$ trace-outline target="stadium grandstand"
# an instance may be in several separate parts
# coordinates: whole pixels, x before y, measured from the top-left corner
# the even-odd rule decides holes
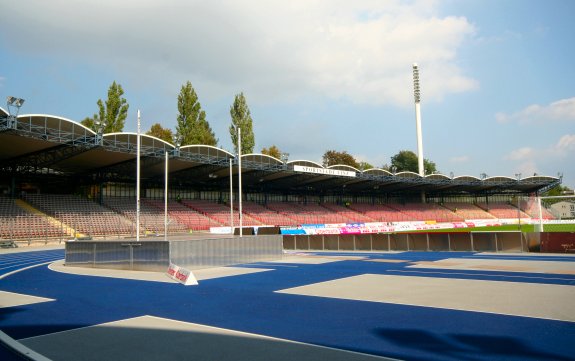
[[[164,193],[167,163],[169,234],[175,234],[208,230],[240,224],[239,205],[237,195],[238,175],[241,170],[243,198],[242,226],[298,227],[313,224],[341,224],[411,222],[442,223],[474,220],[519,219],[536,217],[535,204],[527,200],[529,195],[536,195],[561,183],[561,178],[540,175],[518,179],[502,176],[487,177],[432,175],[421,176],[410,172],[391,173],[383,169],[360,170],[344,165],[326,167],[309,160],[284,161],[262,154],[243,154],[239,171],[237,156],[228,151],[211,146],[191,145],[178,147],[157,138],[142,134],[140,151],[141,175],[141,232],[145,235],[164,233],[165,202]],[[128,132],[104,134],[95,132],[74,121],[53,115],[33,114],[14,116],[0,107],[0,240],[64,239],[75,237],[132,237],[136,231],[136,170],[138,134]],[[543,217],[549,219],[554,215],[544,210]],[[230,180],[234,189],[230,194]]]

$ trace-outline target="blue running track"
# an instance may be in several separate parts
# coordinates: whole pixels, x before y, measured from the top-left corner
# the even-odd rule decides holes
[[[0,309],[0,329],[14,339],[32,337],[146,315],[207,325],[313,344],[406,360],[575,360],[575,323],[563,321],[397,304],[284,294],[274,291],[365,274],[404,276],[413,275],[414,269],[408,267],[411,263],[371,262],[363,260],[342,260],[323,264],[263,263],[246,264],[241,267],[272,269],[268,271],[201,281],[198,287],[185,287],[178,284],[75,275],[55,272],[42,265],[11,274],[0,281],[0,290],[54,299],[55,301]],[[550,284],[575,287],[575,275],[495,271],[445,270],[418,268],[416,276],[477,280]],[[545,256],[484,255],[472,253],[412,252],[379,254],[375,253],[342,253],[323,254],[327,256],[362,256],[369,260],[435,261],[450,258],[495,259],[575,262],[575,257]],[[63,250],[0,254],[0,275],[20,269],[64,258]]]

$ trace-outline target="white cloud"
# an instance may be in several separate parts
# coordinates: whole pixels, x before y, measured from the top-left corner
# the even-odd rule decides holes
[[[256,101],[282,101],[314,95],[347,100],[357,103],[406,105],[412,103],[411,64],[416,61],[421,65],[422,100],[439,100],[447,94],[468,91],[477,87],[477,82],[463,73],[456,63],[457,50],[466,39],[476,33],[473,25],[464,17],[440,17],[435,14],[436,3],[432,1],[366,0],[304,0],[284,1],[228,0],[212,2],[169,0],[136,0],[87,2],[21,0],[3,5],[0,27],[11,31],[11,43],[20,50],[92,62],[98,66],[118,68],[127,76],[158,87],[170,80],[181,84],[187,80],[201,84],[203,93],[218,97],[243,91]]]
[[[452,157],[448,160],[452,163],[466,163],[470,161],[470,160],[469,156],[463,155],[462,156],[458,156]]]
[[[519,111],[511,114],[499,113],[495,115],[496,120],[501,123],[516,122],[521,124],[542,123],[549,121],[575,121],[575,97],[572,98],[562,99],[545,106],[543,106],[536,104],[530,105]]]
[[[518,161],[522,161],[527,159],[531,159],[536,153],[536,152],[533,148],[527,147],[523,147],[512,151],[507,155],[503,159]]]
[[[575,134],[565,134],[559,138],[559,140],[545,148],[538,148],[526,147],[515,149],[502,158],[506,160],[511,161],[515,164],[513,167],[515,172],[521,173],[525,176],[537,173],[542,173],[551,174],[558,171],[572,174],[575,170],[573,167],[573,163],[570,158],[575,152]]]
[[[513,169],[516,174],[519,173],[521,174],[522,178],[526,177],[540,173],[536,163],[533,161],[524,161],[520,163]]]
[[[564,156],[568,154],[572,155],[575,154],[575,134],[567,134],[562,136],[552,149],[552,152],[559,156]]]

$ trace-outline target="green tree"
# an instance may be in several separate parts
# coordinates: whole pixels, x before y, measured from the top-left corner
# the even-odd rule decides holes
[[[324,153],[323,158],[323,166],[326,167],[334,165],[347,165],[359,169],[359,164],[354,157],[345,151],[340,152],[333,150],[329,150]]]
[[[97,131],[96,126],[95,128],[95,123],[97,119],[97,115],[95,113],[93,117],[89,117],[83,118],[85,119],[81,121],[81,124],[95,131]]]
[[[391,164],[390,169],[395,168],[395,172],[410,171],[410,172],[419,173],[418,166],[418,159],[417,155],[413,152],[408,150],[403,150],[394,155],[391,159]],[[434,162],[424,159],[424,168],[425,174],[432,174],[437,172],[436,166]]]
[[[556,196],[571,195],[573,194],[573,190],[568,187],[568,186],[556,185],[556,186],[550,189],[543,193],[542,192],[542,196]],[[556,199],[549,199],[545,200],[547,204],[552,204],[557,203],[563,200],[564,199],[558,198]]]
[[[209,145],[216,146],[218,141],[215,137],[215,135],[206,119],[206,113],[202,109],[196,93],[189,80],[181,89],[178,99],[178,113],[176,131],[181,137],[181,145],[189,145],[194,144]]]
[[[123,130],[129,106],[125,98],[122,97],[124,93],[122,86],[114,81],[108,90],[108,98],[105,103],[100,98],[97,103],[100,112],[91,118],[87,117],[81,123],[95,131],[98,131],[99,124],[104,124],[103,133],[122,132]]]
[[[146,134],[152,136],[156,137],[170,143],[173,143],[173,133],[171,129],[167,128],[163,128],[159,123],[155,123]]]
[[[364,161],[362,161],[358,163],[359,168],[357,169],[363,170],[367,170],[375,167],[369,163]]]
[[[251,117],[250,111],[243,93],[241,93],[235,96],[234,102],[230,109],[231,119],[232,123],[229,128],[231,138],[236,154],[238,150],[237,128],[241,128],[241,150],[242,154],[247,154],[252,153],[255,145],[255,137],[253,131],[253,121]]]
[[[261,151],[262,154],[265,154],[276,158],[281,160],[282,154],[282,153],[279,148],[275,145],[273,145],[268,148],[263,148]]]

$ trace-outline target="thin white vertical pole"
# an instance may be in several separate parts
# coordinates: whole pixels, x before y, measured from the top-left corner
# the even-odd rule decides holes
[[[167,241],[168,227],[168,152],[166,149],[165,156],[165,185],[164,194],[165,202],[164,207],[165,205],[164,218],[164,241]]]
[[[137,198],[136,203],[136,239],[139,243],[140,237],[140,152],[141,142],[140,138],[141,128],[140,115],[140,111],[138,108],[137,115],[137,168],[136,173],[137,171],[136,198]]]
[[[242,227],[243,229],[242,204],[242,175],[241,152],[241,128],[238,127],[238,178],[239,186],[238,184],[239,189],[238,193],[239,201],[239,228],[240,226],[239,234],[241,238],[243,236],[243,232]]]
[[[416,124],[417,147],[418,153],[418,167],[419,175],[423,177],[425,175],[424,166],[423,148],[422,133],[421,122],[420,99],[420,86],[419,71],[418,66],[415,62],[413,65],[413,71],[414,93],[415,102]]]
[[[543,232],[544,230],[543,222],[542,207],[541,197],[539,196],[537,196],[538,209],[539,223],[538,228],[538,232]]]
[[[232,169],[233,159],[230,158],[229,163],[229,167],[230,197],[230,227],[230,231],[232,235],[234,234],[234,230],[233,211],[233,174]]]

